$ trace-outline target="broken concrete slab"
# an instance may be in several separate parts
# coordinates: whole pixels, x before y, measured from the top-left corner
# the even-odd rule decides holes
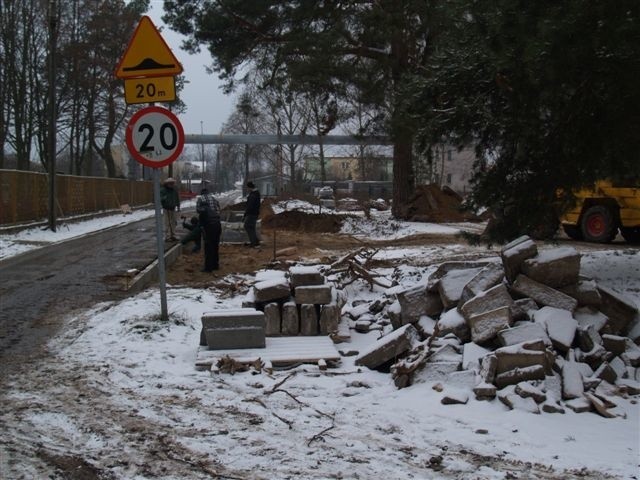
[[[574,248],[570,247],[560,247],[547,250],[539,251],[535,257],[529,258],[522,263],[521,270],[523,274],[530,278],[553,288],[559,288],[578,283],[579,278],[580,262],[581,255]]]
[[[525,297],[529,297],[536,301],[537,305],[556,307],[554,308],[564,309],[572,312],[576,309],[577,301],[573,298],[557,290],[536,281],[522,274],[519,274],[512,286],[513,290]]]
[[[574,313],[574,317],[581,328],[586,328],[590,326],[593,326],[596,332],[603,332],[605,327],[608,323],[608,317],[601,312],[591,307],[580,307]]]
[[[609,288],[598,285],[598,290],[602,298],[602,301],[599,310],[609,318],[609,326],[612,334],[626,334],[629,328],[633,323],[638,313],[638,308],[632,299]]]
[[[640,367],[640,348],[628,338],[625,338],[625,352],[621,355],[621,359],[627,364],[633,367]]]
[[[514,409],[536,414],[539,414],[540,412],[539,408],[535,401],[531,398],[523,398],[516,394],[509,391],[508,392],[499,391],[497,395],[499,400],[510,409],[514,410]]]
[[[447,388],[444,395],[441,400],[442,405],[466,404],[469,399],[469,395],[468,391],[456,389]]]
[[[626,366],[622,360],[618,357],[615,357],[609,361],[609,364],[616,374],[618,379],[627,377],[627,371]]]
[[[522,265],[524,261],[537,255],[538,252],[536,244],[527,236],[521,236],[503,247],[500,254],[505,272],[505,276],[508,282],[511,283],[517,278],[518,274],[520,274]]]
[[[511,305],[513,301],[505,285],[502,283],[480,293],[458,308],[467,321],[473,316],[498,308]]]
[[[561,375],[562,379],[562,398],[565,400],[580,398],[583,396],[584,390],[583,378],[578,365],[574,362],[565,362],[562,367]]]
[[[582,279],[575,284],[566,286],[560,289],[560,291],[576,299],[578,303],[578,306],[591,306],[597,308],[601,303],[601,296],[597,288],[596,282],[592,280]]]
[[[400,305],[401,325],[396,326],[396,328],[405,324],[418,322],[421,316],[426,314],[427,293],[426,289],[426,285],[419,285],[396,293],[396,297]]]
[[[573,317],[570,311],[549,306],[545,306],[533,314],[534,322],[538,323],[544,326],[554,347],[562,352],[567,352],[572,345],[576,334],[578,323]]]
[[[524,398],[528,398],[529,397],[533,398],[536,403],[542,403],[546,401],[547,397],[545,393],[540,389],[529,382],[519,382],[515,388],[515,393],[519,395]]]
[[[489,354],[491,351],[472,342],[464,343],[463,350],[462,368],[465,370],[480,370],[480,359]]]
[[[477,400],[491,400],[495,398],[497,393],[497,389],[495,385],[488,383],[484,382],[477,385],[473,388],[473,391]]]
[[[493,354],[488,357],[495,356],[497,360],[496,373],[503,373],[518,368],[523,368],[540,365],[545,366],[547,362],[544,341],[534,341],[526,342],[496,349]]]
[[[432,363],[437,362],[456,362],[461,364],[462,360],[462,356],[459,352],[457,348],[452,345],[447,344],[442,346],[438,348],[429,356],[427,361]]]
[[[593,377],[603,380],[607,381],[609,383],[614,384],[618,376],[614,369],[610,366],[608,362],[604,362],[594,371]]]
[[[477,376],[475,371],[469,370],[461,370],[459,371],[455,371],[448,374],[445,380],[446,385],[469,390],[473,388],[478,382]]]
[[[507,328],[511,325],[511,310],[509,306],[504,306],[472,316],[467,320],[470,328],[472,341],[479,344],[483,344],[496,337],[499,332]]]
[[[439,382],[446,382],[449,375],[459,370],[460,366],[460,362],[448,362],[440,362],[426,363],[418,370],[414,374],[414,383]]]
[[[486,383],[493,383],[495,379],[496,371],[497,373],[498,359],[493,353],[482,358],[481,364],[480,375],[481,379]]]
[[[565,412],[564,408],[562,408],[562,407],[557,400],[550,398],[542,404],[542,410],[546,413],[557,413],[564,414]]]
[[[408,324],[386,335],[379,339],[368,348],[362,351],[355,359],[355,364],[374,369],[395,358],[401,354],[409,350],[419,342],[419,334],[413,325]]]
[[[618,379],[615,384],[619,387],[623,387],[629,395],[640,395],[640,382],[630,379]]]
[[[321,285],[325,284],[325,278],[318,266],[313,265],[311,266],[292,266],[289,270],[290,281],[293,288],[300,286]]]
[[[624,353],[626,349],[626,342],[627,338],[622,336],[607,334],[601,336],[603,345],[606,350],[612,353],[616,356],[620,355]]]
[[[470,330],[468,325],[463,316],[459,313],[457,309],[453,308],[440,315],[441,316],[437,323],[437,330],[439,335],[446,335],[452,333],[463,342],[466,342],[470,340]]]
[[[543,341],[546,346],[551,346],[551,342],[544,327],[538,323],[532,322],[524,322],[523,324],[502,330],[497,334],[498,340],[502,346],[508,346],[539,339]]]
[[[460,299],[460,304],[463,304],[472,298],[493,287],[501,283],[504,278],[504,270],[501,264],[496,263],[492,263],[481,269],[464,287]]]
[[[438,291],[445,309],[449,309],[457,306],[461,298],[463,289],[468,282],[480,272],[481,268],[470,268],[468,269],[452,270],[448,272],[442,277],[438,283]]]
[[[589,352],[593,350],[596,345],[603,345],[603,340],[599,333],[598,333],[593,325],[589,325],[585,328],[581,327],[579,323],[577,333],[578,341],[580,348],[583,352]]]
[[[285,300],[289,298],[291,293],[289,282],[284,278],[277,278],[275,279],[266,280],[258,282],[254,285],[253,290],[255,302],[263,303],[281,300]]]
[[[312,304],[319,305],[331,303],[333,294],[332,293],[332,287],[329,285],[311,285],[309,286],[299,286],[295,288],[294,294],[295,300],[297,304]]]
[[[576,413],[583,413],[590,412],[592,407],[591,403],[583,394],[581,397],[565,401],[565,406],[570,409]]]
[[[516,368],[500,373],[496,375],[494,382],[499,389],[509,385],[515,385],[523,381],[536,380],[544,380],[545,376],[545,367],[542,365],[533,365],[528,367]]]
[[[536,303],[533,299],[530,298],[516,299],[511,306],[512,310],[512,318],[514,322],[521,321],[531,321],[533,312],[539,309],[538,305]]]
[[[477,262],[455,261],[445,262],[439,265],[435,271],[430,275],[427,284],[427,291],[432,292],[438,292],[438,284],[443,277],[450,272],[456,270],[481,269],[488,265],[488,262]]]
[[[585,392],[585,396],[590,402],[595,411],[601,415],[606,418],[615,418],[615,415],[608,411],[605,403],[601,399],[594,395],[588,392]]]

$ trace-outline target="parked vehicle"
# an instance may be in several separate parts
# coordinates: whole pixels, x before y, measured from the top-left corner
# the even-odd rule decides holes
[[[592,189],[583,189],[575,193],[576,201],[575,206],[564,213],[560,220],[566,234],[573,239],[604,243],[609,243],[616,237],[619,231],[624,239],[630,243],[640,243],[640,186],[637,181],[619,185],[607,180],[597,181]]]

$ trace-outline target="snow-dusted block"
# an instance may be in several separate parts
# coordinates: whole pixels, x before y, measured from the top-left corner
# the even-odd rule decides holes
[[[498,363],[497,356],[493,354],[489,354],[481,359],[481,363],[480,376],[483,382],[488,383],[493,383],[495,379],[497,368]]]
[[[592,407],[590,402],[583,394],[581,397],[569,400],[565,402],[565,406],[570,409],[576,413],[583,413],[590,412]]]
[[[253,326],[240,326],[242,327],[224,328],[208,328],[204,330],[207,345],[209,349],[217,350],[232,349],[261,348],[265,348],[265,333],[264,328]]]
[[[526,297],[529,297],[536,301],[537,305],[548,306],[567,310],[573,312],[577,305],[577,301],[573,298],[557,290],[531,279],[525,275],[519,274],[512,286],[513,290]]]
[[[332,304],[322,305],[320,309],[319,328],[320,334],[328,334],[337,331],[341,315],[341,311],[337,304],[331,303]]]
[[[589,306],[598,307],[601,303],[601,296],[597,288],[597,284],[594,280],[583,279],[574,284],[566,286],[560,289],[562,292],[576,299],[579,306]]]
[[[422,315],[437,316],[442,312],[443,306],[439,295],[435,293],[427,292],[425,285],[420,285],[395,293],[400,306],[400,313],[401,325],[417,322]]]
[[[543,380],[545,377],[545,367],[542,365],[533,365],[525,367],[520,367],[497,374],[494,381],[498,388],[502,388],[509,385],[515,385],[523,381],[536,380]]]
[[[283,304],[282,309],[282,321],[281,330],[283,335],[291,336],[298,335],[300,328],[300,324],[298,310],[297,306],[294,301],[290,301]]]
[[[534,280],[554,288],[559,288],[578,283],[579,278],[580,262],[581,255],[572,247],[560,247],[542,251],[539,251],[537,255],[524,261],[521,268],[523,274]]]
[[[461,341],[465,342],[470,339],[470,332],[469,327],[463,316],[458,312],[457,308],[453,308],[442,314],[437,323],[437,328],[439,335],[443,336],[452,333],[458,337]]]
[[[602,298],[602,301],[599,310],[609,318],[609,325],[612,334],[626,334],[629,328],[633,323],[638,312],[638,308],[632,299],[609,288],[599,285],[598,289]]]
[[[633,367],[640,367],[640,348],[628,338],[625,338],[625,350],[621,357],[625,363]]]
[[[584,390],[583,377],[579,367],[575,362],[565,362],[562,367],[561,375],[562,379],[562,398],[566,400],[580,398],[583,396]]]
[[[539,408],[535,401],[531,397],[524,398],[515,393],[515,386],[510,385],[500,390],[497,395],[499,400],[510,409],[514,409],[536,414],[540,414]]]
[[[295,288],[295,300],[297,304],[314,304],[319,305],[332,303],[332,287],[329,285],[312,285],[310,286],[300,286]]]
[[[636,315],[634,319],[629,326],[628,329],[627,337],[636,344],[640,346],[640,314]]]
[[[322,285],[325,283],[325,278],[318,266],[294,266],[289,269],[289,273],[291,285],[295,288],[299,286]]]
[[[521,321],[530,321],[532,318],[532,313],[540,308],[533,299],[530,298],[516,299],[511,306],[512,312],[512,317],[514,322]]]
[[[236,348],[262,348],[265,344],[265,316],[263,312],[252,309],[242,308],[213,311],[203,314],[201,318],[202,326],[200,344],[213,349]]]
[[[360,352],[355,360],[355,364],[365,366],[369,368],[374,369],[391,360],[410,349],[419,342],[419,334],[413,325],[408,324],[386,335],[379,339],[368,348]]]
[[[442,277],[438,284],[438,292],[440,295],[444,308],[449,309],[457,306],[462,295],[462,292],[465,286],[473,277],[479,273],[480,268],[471,268],[469,269],[451,270]]]
[[[554,347],[563,352],[568,351],[574,340],[578,324],[569,311],[552,307],[544,307],[534,313],[534,321],[544,326]]]
[[[521,236],[504,246],[501,250],[501,257],[507,281],[512,283],[521,271],[521,268],[524,261],[537,255],[538,252],[536,244],[527,236]]]
[[[560,404],[556,399],[551,398],[542,404],[542,410],[546,413],[558,413],[563,414],[566,412],[565,411]]]
[[[546,366],[546,355],[544,341],[535,341],[522,343],[496,349],[493,354],[497,358],[496,373],[503,373],[518,368],[524,368],[537,365]]]
[[[607,334],[603,334],[602,339],[603,345],[606,350],[612,353],[617,356],[623,354],[626,349],[626,342],[627,338],[622,336]]]
[[[588,392],[585,392],[584,396],[589,400],[594,410],[601,415],[606,418],[615,418],[616,415],[608,411],[606,402],[599,398],[595,395]]]
[[[468,370],[472,369],[479,370],[480,368],[480,359],[484,357],[490,353],[491,351],[472,342],[469,342],[463,345],[463,354],[462,367],[464,370]]]
[[[318,334],[318,313],[315,305],[303,304],[305,305],[300,305],[300,334],[306,336],[312,336]]]
[[[441,400],[442,405],[466,404],[469,399],[469,392],[461,389],[452,389],[448,388],[444,393],[444,395]]]
[[[471,316],[468,320],[471,333],[471,337],[473,342],[481,344],[493,339],[498,333],[511,325],[511,311],[509,306],[505,306]]]
[[[515,393],[519,395],[524,398],[533,398],[536,403],[542,403],[546,401],[547,397],[545,393],[539,388],[535,386],[529,382],[521,382],[516,385],[515,389]]]
[[[513,301],[505,285],[502,283],[480,293],[463,304],[459,309],[460,311],[467,321],[473,316],[475,316],[491,310],[506,306],[511,306]]]
[[[551,346],[551,341],[548,336],[545,328],[540,324],[532,322],[524,322],[521,325],[499,331],[497,336],[499,341],[502,346],[507,346],[535,340],[542,340],[547,346]]]
[[[491,400],[495,398],[497,393],[497,388],[492,384],[484,382],[477,385],[473,388],[473,391],[477,400]]]
[[[449,373],[445,380],[446,385],[449,386],[470,390],[478,384],[478,379],[475,371],[469,370],[461,370]]]
[[[423,367],[414,373],[414,383],[441,382],[445,383],[450,374],[459,371],[460,366],[460,362],[448,362],[443,362],[425,363]]]
[[[441,279],[450,272],[457,270],[479,269],[478,271],[488,265],[488,262],[476,262],[454,261],[449,262],[445,262],[439,265],[435,271],[430,275],[427,284],[427,291],[432,292],[438,292],[438,285]]]
[[[599,333],[598,333],[593,325],[589,325],[586,327],[581,327],[579,323],[578,326],[577,335],[580,348],[583,352],[590,352],[598,345],[603,345],[603,340]]]
[[[421,317],[419,321],[415,325],[416,327],[425,337],[433,335],[437,322],[437,321],[430,317],[425,315]]]
[[[606,381],[612,384],[614,384],[617,378],[617,374],[609,364],[609,363],[605,361],[597,368],[593,375],[593,377]]]
[[[287,300],[290,296],[290,287],[288,281],[284,278],[278,278],[270,279],[258,282],[253,286],[254,297],[256,302],[268,302],[280,300]]]
[[[481,269],[481,270],[464,286],[459,304],[463,304],[472,298],[497,285],[504,279],[504,270],[501,264],[492,263]]]
[[[626,366],[622,360],[618,357],[615,357],[609,361],[610,367],[614,370],[616,374],[618,379],[627,377],[627,371]]]
[[[456,348],[452,345],[447,344],[440,347],[435,350],[428,358],[427,362],[456,362],[461,364],[462,360],[462,356]]]
[[[280,306],[276,303],[269,303],[264,307],[265,323],[265,333],[269,336],[280,335],[281,331],[281,317]]]
[[[576,310],[573,316],[577,321],[580,328],[586,328],[590,326],[593,326],[596,332],[601,332],[608,323],[608,317],[601,312],[591,307],[581,307]]]

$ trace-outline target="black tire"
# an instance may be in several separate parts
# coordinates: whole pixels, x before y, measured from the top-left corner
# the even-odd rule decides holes
[[[577,225],[562,225],[565,233],[568,237],[574,240],[583,240],[583,237],[582,232],[579,226]]]
[[[628,244],[640,244],[640,227],[621,227],[620,230],[621,234]]]
[[[604,243],[610,243],[616,237],[618,230],[612,210],[604,205],[596,205],[587,209],[583,214],[580,222],[581,230],[584,240],[591,242]]]

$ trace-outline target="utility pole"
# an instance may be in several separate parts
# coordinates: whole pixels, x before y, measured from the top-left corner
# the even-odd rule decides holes
[[[49,27],[48,50],[49,50],[48,75],[48,126],[48,132],[47,147],[49,166],[48,172],[49,176],[49,194],[48,199],[49,217],[48,221],[50,229],[55,232],[57,220],[56,211],[56,121],[56,107],[55,82],[56,60],[57,36],[57,4],[56,0],[49,0],[49,9],[48,13]]]
[[[202,165],[201,178],[201,189],[206,188],[205,185],[205,169],[204,148],[204,144],[201,144],[201,161]],[[201,127],[201,134],[203,134],[203,121],[200,121]]]

